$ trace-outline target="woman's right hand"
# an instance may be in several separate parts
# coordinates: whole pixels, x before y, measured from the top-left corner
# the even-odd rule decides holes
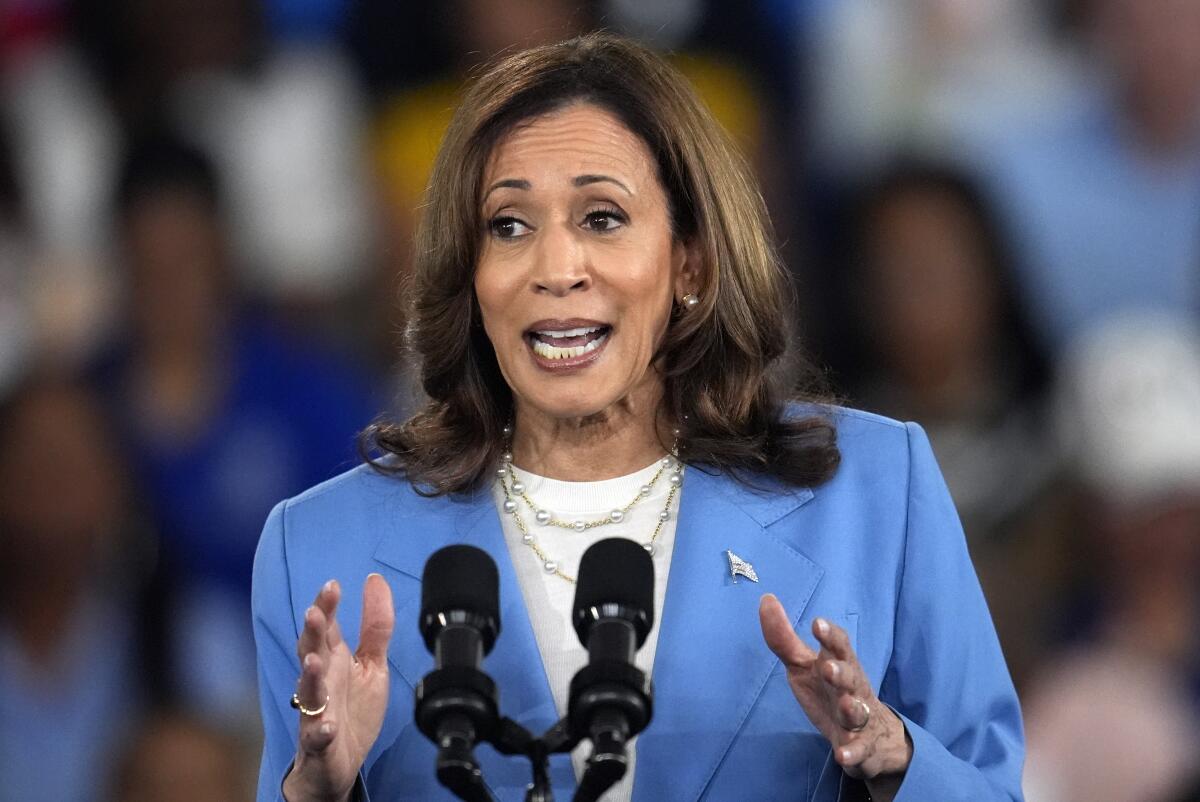
[[[369,574],[364,587],[358,651],[352,654],[342,636],[335,616],[342,589],[335,579],[324,584],[313,605],[306,610],[304,628],[296,645],[302,669],[296,692],[302,708],[312,711],[326,706],[318,716],[300,713],[299,740],[294,766],[282,785],[287,802],[321,802],[348,799],[365,757],[379,735],[387,705],[389,686],[387,647],[393,630],[394,613],[390,588],[380,574]]]

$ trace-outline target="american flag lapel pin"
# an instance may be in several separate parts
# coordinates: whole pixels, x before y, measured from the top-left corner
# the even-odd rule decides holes
[[[738,575],[744,577],[755,583],[759,581],[758,577],[752,564],[744,560],[730,550],[726,550],[729,564],[730,574],[736,584]]]

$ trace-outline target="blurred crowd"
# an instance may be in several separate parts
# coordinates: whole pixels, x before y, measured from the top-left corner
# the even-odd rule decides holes
[[[6,0],[0,21],[0,800],[105,802],[250,799],[259,735],[248,600],[251,559],[262,523],[275,502],[357,463],[355,434],[379,415],[402,415],[420,399],[400,338],[409,248],[431,162],[466,75],[494,55],[601,27],[646,41],[682,69],[758,170],[786,261],[800,289],[799,332],[842,402],[921,423],[928,430],[960,513],[1027,717],[1029,802],[1185,802],[1200,794],[1200,0],[561,0]]]

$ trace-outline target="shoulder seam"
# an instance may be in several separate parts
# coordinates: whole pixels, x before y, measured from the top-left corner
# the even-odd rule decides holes
[[[870,423],[893,429],[906,429],[906,423],[882,415],[848,407],[839,407],[834,411],[835,416],[841,416],[852,417],[859,421],[866,423]]]
[[[366,463],[361,463],[353,468],[305,490],[298,494],[287,499],[288,505],[298,505],[321,497],[341,486],[353,476],[367,468]]]

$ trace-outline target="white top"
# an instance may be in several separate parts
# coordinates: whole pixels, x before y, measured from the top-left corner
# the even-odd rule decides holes
[[[575,673],[587,663],[587,655],[570,622],[576,585],[544,570],[543,562],[525,542],[513,515],[503,512],[504,493],[498,481],[492,488],[505,537],[559,715],[566,714],[569,684]],[[518,497],[518,514],[544,553],[572,577],[576,576],[583,552],[592,544],[604,538],[625,537],[644,544],[650,540],[669,495],[671,468],[665,469],[648,496],[639,500],[620,521],[578,532],[536,523],[534,512]],[[596,520],[629,503],[662,466],[660,460],[638,472],[604,481],[568,482],[537,476],[514,466],[514,476],[525,484],[527,498],[560,520]],[[678,492],[671,504],[670,515],[654,543],[653,561],[655,572],[655,623],[636,658],[637,667],[649,676],[653,665],[674,540],[679,499]],[[636,737],[629,746],[629,767],[623,779],[601,798],[603,802],[630,802],[636,759]],[[571,754],[576,777],[581,778],[591,746],[586,740]]]

